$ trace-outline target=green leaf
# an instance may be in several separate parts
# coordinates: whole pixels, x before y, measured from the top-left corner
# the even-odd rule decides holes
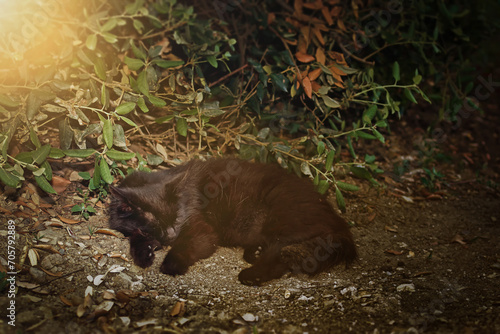
[[[96,34],[92,34],[88,36],[86,40],[86,47],[90,50],[94,51],[96,48],[97,43],[98,39]]]
[[[212,55],[208,55],[210,56],[207,56],[207,60],[212,67],[217,68],[218,68],[218,63],[216,57]]]
[[[309,164],[306,162],[302,162],[300,166],[301,173],[307,176],[312,176],[312,172],[311,172]]]
[[[101,89],[101,103],[104,108],[107,108],[109,104],[109,93],[104,83],[103,82]]]
[[[133,21],[133,25],[136,30],[139,34],[143,34],[142,33],[144,29],[144,26],[142,22],[138,20],[134,19]]]
[[[86,180],[90,180],[92,178],[89,172],[85,171],[86,172],[79,172],[78,174],[81,178],[82,176],[82,179]]]
[[[326,95],[321,95],[321,97],[323,100],[326,106],[330,107],[331,108],[340,108],[341,106],[337,101],[333,99]]]
[[[396,82],[398,82],[400,79],[400,71],[399,64],[396,60],[396,62],[394,62],[392,70],[393,74],[393,76]]]
[[[135,45],[133,40],[130,40],[130,43],[133,54],[134,52],[135,57],[143,60],[146,61],[147,57],[147,55],[145,51],[143,50],[141,46],[137,47]]]
[[[145,113],[146,113],[150,110],[149,109],[147,106],[143,97],[140,97],[137,102],[137,106]]]
[[[422,80],[422,76],[417,74],[418,75],[415,75],[413,79],[413,83],[416,85],[420,84],[421,80]]]
[[[365,124],[371,124],[372,119],[373,119],[376,114],[377,110],[377,105],[373,104],[363,112],[363,114],[362,119]]]
[[[38,185],[41,189],[47,193],[53,194],[57,194],[56,192],[45,177],[43,176],[36,176],[35,174],[35,179]]]
[[[115,112],[120,115],[125,115],[131,112],[131,111],[135,109],[136,103],[132,102],[126,102],[121,104],[115,109]]]
[[[84,158],[86,158],[90,156],[95,153],[96,153],[96,150],[94,149],[69,149],[67,150],[63,150],[63,153],[69,157]]]
[[[373,135],[367,133],[363,131],[356,131],[355,134],[360,138],[371,140],[375,139],[377,138]]]
[[[17,188],[21,184],[20,179],[13,174],[0,167],[0,181],[4,184],[13,188]]]
[[[92,177],[93,185],[95,186],[100,184],[101,180],[101,175],[99,163],[100,160],[105,160],[102,158],[96,158],[95,160],[94,169],[94,173]]]
[[[321,180],[318,182],[317,191],[321,194],[325,194],[328,189],[330,185],[328,181],[326,180]]]
[[[59,136],[60,146],[63,150],[65,149],[69,149],[71,146],[72,141],[74,136],[73,135],[74,133],[72,129],[69,124],[69,120],[66,118],[59,122]]]
[[[187,123],[186,119],[180,117],[176,119],[176,129],[179,135],[186,137],[187,135]]]
[[[83,209],[81,205],[77,204],[73,206],[70,211],[73,213],[78,213],[82,211],[83,211]]]
[[[164,100],[153,95],[148,95],[148,98],[151,103],[155,106],[158,107],[162,107],[166,106],[166,102]]]
[[[147,161],[148,165],[154,166],[159,165],[162,163],[163,163],[163,158],[157,155],[152,154],[148,154],[147,157]]]
[[[106,155],[111,159],[116,161],[125,160],[129,160],[135,157],[135,153],[133,152],[124,152],[111,149],[106,152]]]
[[[105,143],[109,150],[113,145],[113,131],[112,124],[111,120],[108,119],[103,122],[103,138]]]
[[[94,62],[94,69],[95,73],[101,80],[105,81],[106,79],[106,65],[103,58],[96,58],[96,59]]]
[[[107,183],[107,184],[111,184],[112,183],[114,179],[112,175],[111,174],[110,169],[105,159],[101,159],[99,167],[101,179]]]
[[[65,155],[63,151],[62,150],[58,148],[53,148],[53,146],[50,150],[49,155],[50,158],[56,159],[60,159],[64,157]]]
[[[155,59],[152,63],[162,68],[168,68],[180,66],[184,64],[185,62],[181,60],[179,61],[171,61],[159,59]]]
[[[111,30],[115,28],[118,22],[118,20],[116,17],[112,17],[101,27],[100,31],[102,32],[106,32]]]
[[[358,186],[346,183],[339,181],[337,181],[336,184],[337,187],[343,190],[350,191],[358,191],[360,188]]]
[[[325,169],[326,171],[330,171],[333,165],[334,155],[335,157],[335,151],[332,150],[328,152],[326,159],[325,165]]]
[[[280,73],[271,73],[270,76],[272,83],[273,81],[274,86],[281,90],[285,92],[288,92],[287,84],[288,80]]]
[[[366,168],[358,166],[352,166],[351,165],[350,170],[356,177],[368,180],[370,180],[373,178],[371,174]]]
[[[161,117],[160,117],[156,119],[155,120],[156,123],[161,124],[167,122],[171,120],[176,116],[173,115],[169,115]]]
[[[102,36],[108,43],[113,44],[117,42],[118,40],[117,36],[114,34],[107,32],[103,33],[102,32]]]
[[[385,139],[383,135],[378,131],[374,128],[373,127],[372,131],[375,136],[380,142],[385,143]]]
[[[128,124],[129,125],[134,127],[138,127],[136,123],[135,123],[131,120],[128,118],[124,116],[120,116],[120,120],[122,120]]]
[[[36,148],[40,148],[41,146],[41,144],[38,137],[36,133],[33,129],[34,128],[30,128],[30,139],[33,144]]]
[[[50,144],[48,144],[41,147],[33,152],[33,164],[35,164],[39,165],[45,161],[50,152]]]
[[[404,90],[404,95],[412,102],[417,104],[418,103],[414,96],[413,95],[410,89],[406,88]]]
[[[348,149],[351,155],[355,160],[357,157],[352,144],[352,139],[351,135],[348,135],[347,137],[347,141]]]
[[[319,143],[318,141],[317,147],[317,151],[318,155],[321,155],[325,150],[325,143],[321,141]]]
[[[338,206],[341,211],[344,212],[346,211],[346,206],[344,198],[339,188],[340,187],[336,187],[335,192]]]
[[[142,71],[138,76],[137,81],[138,91],[147,96],[149,96],[149,86],[147,80],[147,75],[146,71]]]
[[[128,57],[129,56],[125,56],[124,61],[124,62],[128,67],[131,71],[136,71],[143,67],[145,64],[142,60]]]
[[[15,108],[19,106],[19,104],[18,102],[13,100],[9,97],[7,95],[1,94],[0,95],[0,105],[4,106],[8,108]]]

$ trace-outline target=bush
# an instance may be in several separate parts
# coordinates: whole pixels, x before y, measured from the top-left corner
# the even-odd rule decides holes
[[[358,187],[336,180],[343,170],[375,183],[374,175],[380,172],[373,155],[358,156],[355,149],[357,140],[377,140],[384,144],[388,118],[403,115],[406,107],[421,98],[430,101],[418,86],[433,81],[434,88],[444,81],[445,94],[431,97],[449,109],[468,90],[463,72],[464,56],[472,36],[478,37],[477,22],[486,25],[488,18],[480,3],[467,13],[459,3],[448,8],[443,2],[419,1],[413,2],[393,1],[389,3],[377,1],[368,6],[357,0],[348,5],[296,0],[289,4],[282,0],[213,2],[207,7],[200,1],[187,6],[172,0],[87,1],[79,6],[54,0],[45,0],[47,6],[28,0],[23,9],[33,17],[18,21],[13,14],[1,25],[7,32],[1,56],[0,113],[3,122],[0,137],[0,180],[8,186],[19,187],[29,170],[43,191],[55,193],[50,184],[52,171],[47,159],[95,157],[94,185],[114,182],[112,163],[143,169],[161,164],[178,164],[184,156],[238,154],[243,158],[277,162],[284,167],[312,178],[322,193],[333,183],[341,209],[345,206],[341,190],[353,191]],[[350,159],[341,159],[342,148],[349,152]],[[131,150],[133,146],[148,147],[147,151]],[[459,29],[464,17],[469,30]],[[456,39],[462,43],[451,48]]]

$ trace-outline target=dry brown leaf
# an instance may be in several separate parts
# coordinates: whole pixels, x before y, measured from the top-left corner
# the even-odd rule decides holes
[[[326,57],[322,48],[317,48],[315,56],[316,56],[316,60],[323,65],[325,65]]]
[[[62,177],[53,175],[55,176],[52,177],[52,186],[55,191],[59,194],[60,194],[66,190],[67,188],[71,183],[72,182]]]
[[[312,87],[310,79],[307,76],[303,78],[302,85],[304,89],[305,94],[310,98],[312,98]]]
[[[65,305],[70,306],[74,306],[72,302],[68,299],[62,295],[59,296],[60,299]]]
[[[345,32],[347,31],[347,30],[343,22],[343,19],[342,21],[339,17],[339,19],[337,19],[337,25],[339,29]]]
[[[183,301],[178,301],[174,306],[171,311],[170,314],[172,316],[182,316],[185,312],[185,302]]]
[[[320,84],[315,81],[313,81],[311,82],[312,86],[313,92],[317,92],[316,93],[320,90],[321,86]]]
[[[75,220],[68,218],[63,217],[60,215],[58,215],[58,218],[63,222],[67,224],[74,225],[72,224],[77,224],[82,222],[84,221],[79,220]]]
[[[12,215],[12,212],[2,207],[0,207],[0,212],[1,212],[7,215]]]
[[[38,244],[40,245],[33,245],[33,248],[35,248],[49,252],[55,254],[59,254],[59,251],[55,249],[52,245]]]
[[[109,229],[103,228],[99,229],[94,232],[97,233],[109,235],[114,236],[119,238],[119,236],[113,231]]]
[[[321,11],[324,17],[328,24],[328,25],[332,25],[333,23],[333,19],[330,12],[326,6],[323,6],[321,9]]]
[[[397,233],[398,231],[397,232],[397,227],[395,226],[390,226],[386,225],[384,229],[385,229],[385,231]]]
[[[338,52],[332,51],[328,51],[328,54],[330,58],[336,62],[336,63],[347,67],[347,63],[346,62],[343,54]]]
[[[430,275],[433,273],[430,271],[421,271],[423,272],[418,272],[414,274],[414,277],[417,277]]]
[[[322,8],[323,6],[323,4],[321,0],[317,0],[314,2],[308,2],[303,4],[303,7],[306,8],[313,10],[317,10]]]
[[[325,41],[321,33],[321,28],[319,26],[315,26],[313,30],[312,31],[313,33],[316,37],[320,43],[321,45],[325,45]]]
[[[298,61],[299,60],[301,62],[306,63],[314,61],[316,59],[313,56],[303,53],[299,51],[295,55]]]
[[[345,76],[347,75],[343,70],[339,68],[335,65],[333,65],[329,67],[330,71],[332,71],[333,74],[339,76]]]
[[[461,237],[461,235],[457,233],[452,239],[451,242],[456,242],[461,244],[462,245],[467,245],[467,244],[464,240],[462,235]]]
[[[319,77],[322,72],[321,68],[318,68],[308,73],[308,76],[311,81],[311,82],[315,80]]]
[[[60,277],[64,274],[62,272],[54,273],[51,272],[41,267],[39,268],[47,274],[47,275],[55,277]]]
[[[404,252],[393,250],[385,250],[384,252],[389,254],[396,255],[402,255],[403,253]]]

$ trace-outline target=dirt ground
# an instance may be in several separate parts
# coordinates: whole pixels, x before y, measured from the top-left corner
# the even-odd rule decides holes
[[[407,168],[397,174],[387,173],[378,177],[381,187],[373,187],[368,182],[346,178],[361,187],[360,192],[345,194],[348,209],[344,216],[351,224],[360,255],[359,261],[349,269],[339,268],[313,277],[289,275],[260,287],[251,287],[240,284],[237,278],[239,271],[247,266],[239,249],[221,249],[213,256],[194,265],[186,275],[173,278],[159,273],[158,268],[166,250],[158,251],[154,266],[145,271],[129,262],[128,243],[119,233],[106,231],[107,217],[103,206],[87,221],[76,223],[65,218],[78,219],[68,211],[81,197],[76,196],[77,181],[62,194],[51,198],[56,202],[45,201],[28,187],[15,194],[4,191],[0,196],[1,219],[0,248],[1,271],[9,271],[8,225],[14,225],[17,235],[14,245],[17,275],[6,275],[16,281],[15,299],[10,298],[10,280],[0,296],[0,333],[259,333],[500,333],[500,204],[498,182],[498,114],[486,117],[471,118],[461,129],[445,129],[449,136],[436,147],[438,153],[444,153],[452,160],[434,163],[444,176],[431,181],[436,189],[432,192],[419,181],[425,174],[423,162],[427,145],[419,118],[412,124],[403,123],[376,156],[387,172],[407,163]],[[15,327],[9,325],[9,313],[15,316]]]

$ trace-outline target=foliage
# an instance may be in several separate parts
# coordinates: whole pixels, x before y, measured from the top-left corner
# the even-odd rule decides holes
[[[418,86],[441,73],[448,73],[447,84],[454,84],[452,67],[462,60],[448,58],[454,51],[446,40],[451,31],[464,40],[478,31],[459,32],[458,17],[468,17],[471,24],[482,19],[469,19],[479,6],[469,13],[459,11],[459,4],[448,8],[441,2],[419,1],[404,9],[376,1],[368,5],[359,0],[346,5],[335,2],[280,1],[276,0],[214,2],[209,5],[195,1],[196,9],[173,0],[136,0],[118,1],[90,0],[80,4],[52,2],[53,7],[40,7],[39,2],[31,0],[25,4],[24,13],[41,13],[43,17],[29,24],[10,16],[0,28],[10,30],[1,54],[0,115],[2,122],[0,137],[0,181],[12,187],[20,186],[29,170],[43,191],[55,193],[50,184],[52,173],[49,159],[95,159],[94,175],[89,180],[89,190],[105,195],[106,186],[112,183],[119,167],[126,165],[145,170],[161,164],[178,164],[185,156],[236,153],[243,158],[277,162],[284,167],[312,178],[320,191],[324,192],[333,184],[339,206],[345,208],[342,191],[356,191],[357,187],[339,180],[345,172],[376,184],[375,175],[381,172],[373,155],[360,156],[355,152],[359,140],[375,140],[384,145],[390,116],[401,117],[408,104],[417,102],[419,96],[430,101]],[[405,44],[413,47],[409,58],[403,54]],[[437,5],[441,14],[426,17]],[[457,94],[464,88],[460,80],[453,92]],[[371,22],[379,23],[382,12],[387,20],[374,27]],[[443,96],[444,107],[451,103],[449,97]],[[435,51],[430,58],[428,46]],[[428,34],[432,26],[437,32]],[[448,66],[447,72],[438,67]]]

